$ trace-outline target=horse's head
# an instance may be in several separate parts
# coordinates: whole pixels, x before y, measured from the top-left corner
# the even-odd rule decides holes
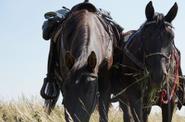
[[[70,71],[67,76],[65,83],[63,86],[64,92],[64,105],[67,109],[68,111],[71,115],[74,120],[81,120],[79,121],[87,120],[92,112],[94,109],[96,103],[98,90],[97,68],[97,60],[96,55],[94,51],[93,50],[89,56],[88,55],[87,61],[85,57],[81,57],[85,60],[84,65],[81,67],[79,67],[78,61],[71,54],[67,53],[66,52],[65,60],[66,64]]]
[[[165,78],[167,72],[166,68],[166,64],[168,64],[172,49],[174,39],[174,35],[173,28],[171,23],[176,16],[178,8],[177,4],[175,3],[166,16],[160,13],[155,13],[153,6],[151,0],[146,7],[145,12],[147,20],[143,25],[141,31],[141,37],[144,42],[143,49],[145,57],[144,56],[146,67],[150,75],[151,80],[150,78],[151,84],[153,84],[155,86],[159,86]]]

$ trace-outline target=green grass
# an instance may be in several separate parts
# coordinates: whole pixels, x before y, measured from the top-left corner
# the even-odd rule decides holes
[[[43,102],[42,104],[41,100],[35,99],[29,100],[24,97],[16,101],[12,101],[14,100],[8,102],[2,101],[0,101],[0,122],[65,122],[64,117],[64,113],[62,107],[62,105],[57,105],[49,117],[46,113],[45,114],[43,107]],[[122,113],[121,111],[117,109],[111,108],[109,114],[109,122],[122,122]],[[161,114],[159,113],[154,113],[156,114],[151,114],[149,117],[149,122],[161,122]],[[174,115],[173,122],[185,122],[185,117],[180,116],[178,115]],[[97,111],[95,111],[92,116],[90,122],[98,122],[98,120],[99,116]]]

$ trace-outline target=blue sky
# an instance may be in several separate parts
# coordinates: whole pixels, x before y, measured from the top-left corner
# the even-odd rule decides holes
[[[54,11],[59,9],[63,6],[70,8],[74,5],[84,0],[1,0],[0,3],[0,55],[0,99],[15,99],[22,94],[28,97],[33,96],[38,96],[41,85],[46,73],[47,59],[49,47],[49,42],[42,39],[42,31],[41,27],[44,20],[43,16],[45,12],[50,11]],[[129,0],[125,1],[121,0],[89,0],[98,8],[102,8],[110,11],[113,18],[116,21],[125,28],[125,32],[132,29],[137,29],[145,20],[145,7],[149,0]],[[178,3],[179,9],[177,16],[173,22],[175,29],[175,43],[182,53],[182,69],[185,74],[185,54],[182,52],[185,52],[184,33],[185,23],[185,2],[182,0],[176,0],[177,3]],[[153,0],[153,4],[156,11],[166,14],[172,6],[174,4],[175,0]]]

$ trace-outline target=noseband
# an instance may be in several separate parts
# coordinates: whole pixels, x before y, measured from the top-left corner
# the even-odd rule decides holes
[[[171,56],[168,56],[164,53],[158,52],[154,53],[151,53],[147,55],[145,55],[145,59],[155,56],[160,56],[165,57],[168,61],[170,57]]]

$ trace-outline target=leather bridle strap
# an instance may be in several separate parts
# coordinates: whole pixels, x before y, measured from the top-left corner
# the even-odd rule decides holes
[[[145,59],[149,58],[153,56],[158,56],[159,55],[166,58],[167,59],[169,59],[170,56],[164,55],[166,54],[159,52],[155,52],[157,53],[151,53],[147,55],[145,55]]]
[[[125,46],[124,51],[125,53],[128,58],[133,62],[140,68],[143,70],[144,68],[144,64],[135,57]]]

